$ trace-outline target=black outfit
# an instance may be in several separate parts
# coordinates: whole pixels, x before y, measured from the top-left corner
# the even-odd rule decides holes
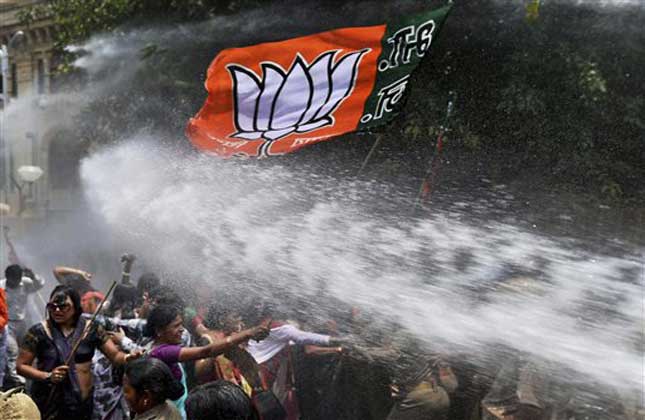
[[[49,414],[51,419],[60,420],[90,420],[93,404],[92,393],[82,401],[74,364],[91,362],[95,350],[106,342],[107,336],[102,327],[96,326],[88,333],[86,338],[82,340],[75,355],[74,361],[70,365],[69,375],[60,383],[55,385],[48,381],[33,381],[30,394],[43,415]],[[36,356],[36,366],[39,370],[50,372],[56,367],[64,364],[70,353],[73,345],[81,335],[87,321],[80,319],[73,333],[65,337],[53,322],[45,321],[32,326],[27,333],[21,348],[32,353]]]

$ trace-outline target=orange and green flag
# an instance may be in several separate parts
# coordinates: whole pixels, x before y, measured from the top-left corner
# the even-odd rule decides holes
[[[205,84],[208,96],[204,105],[195,117],[190,120],[186,130],[187,136],[198,149],[223,157],[240,156],[250,157],[287,154],[301,148],[348,132],[364,130],[389,122],[396,114],[412,73],[428,52],[452,6],[448,5],[441,8],[409,16],[399,21],[375,26],[344,28],[292,39],[221,51],[209,67]]]

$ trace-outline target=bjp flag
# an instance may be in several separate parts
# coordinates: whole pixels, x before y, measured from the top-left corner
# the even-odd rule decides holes
[[[447,6],[413,16],[396,23],[365,27],[344,28],[287,40],[224,50],[217,55],[208,70],[205,86],[208,94],[205,104],[187,126],[186,135],[199,150],[223,157],[240,156],[250,157],[287,154],[301,148],[348,132],[364,130],[387,122],[395,116],[411,75],[428,51],[451,7]]]

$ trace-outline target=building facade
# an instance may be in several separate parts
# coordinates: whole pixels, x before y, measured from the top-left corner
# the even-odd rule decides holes
[[[2,75],[6,80],[2,85],[6,90],[2,96],[8,100],[3,105],[0,132],[2,139],[0,146],[2,153],[0,177],[0,203],[4,203],[5,222],[10,224],[12,218],[31,219],[47,219],[50,214],[70,209],[78,195],[78,165],[80,154],[73,143],[68,127],[71,116],[67,114],[64,104],[57,100],[55,69],[57,64],[54,44],[56,28],[51,18],[45,17],[35,18],[25,25],[19,18],[21,11],[44,2],[43,0],[18,0],[12,1],[0,0],[0,41],[8,57],[8,65]],[[42,169],[43,175],[35,182],[27,182],[20,177],[18,169],[23,166],[34,166]]]

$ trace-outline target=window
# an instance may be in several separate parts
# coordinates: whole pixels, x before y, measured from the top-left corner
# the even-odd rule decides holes
[[[79,164],[82,152],[79,146],[75,144],[73,136],[70,132],[60,131],[55,135],[50,144],[49,149],[48,163],[50,186],[54,189],[72,189],[77,188],[80,184],[79,173]]]
[[[40,157],[39,148],[40,144],[37,134],[30,131],[26,133],[26,137],[29,141],[31,150],[31,164],[36,166],[40,166]]]
[[[7,149],[9,161],[9,178],[7,181],[9,184],[9,191],[14,192],[16,189],[15,182],[9,180],[15,180],[15,162],[13,153],[11,151],[11,147],[7,144]]]
[[[45,63],[43,59],[37,59],[37,67],[36,84],[37,94],[41,95],[46,93],[45,90],[46,90],[45,83],[46,78],[45,69]]]
[[[6,178],[7,170],[6,165],[7,163],[5,150],[4,149],[5,145],[3,144],[1,145],[0,146],[0,189],[4,189],[6,187],[7,183],[7,176]]]
[[[11,64],[11,96],[16,97],[18,96],[18,80],[17,67],[15,63]]]

